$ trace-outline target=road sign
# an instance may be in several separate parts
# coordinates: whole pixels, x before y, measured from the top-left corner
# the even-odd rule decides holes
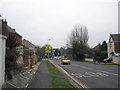
[[[46,46],[45,49],[45,53],[51,53],[52,49],[52,47],[50,46]]]

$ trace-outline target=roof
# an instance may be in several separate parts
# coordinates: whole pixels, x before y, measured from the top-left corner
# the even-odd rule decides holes
[[[11,27],[7,25],[7,30],[10,32],[16,33],[16,31],[11,28]]]
[[[110,34],[110,39],[111,37],[114,43],[115,47],[116,48],[114,48],[116,53],[120,53],[120,34]]]
[[[22,42],[22,46],[23,45],[28,48],[35,48],[35,45],[28,41],[29,40],[24,39]]]
[[[93,48],[93,50],[98,51],[100,50],[101,44],[99,43],[98,45]]]
[[[112,37],[113,42],[120,42],[120,34],[110,34],[111,39]]]
[[[7,29],[9,32],[13,32],[14,33],[20,37],[22,38],[22,36],[15,31],[16,30],[7,25]]]

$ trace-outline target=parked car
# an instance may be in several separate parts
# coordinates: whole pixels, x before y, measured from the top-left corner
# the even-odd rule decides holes
[[[56,60],[60,60],[61,58],[61,56],[55,56],[54,59]]]
[[[56,60],[60,59],[56,56],[56,57],[53,58]]]
[[[61,60],[61,64],[69,64],[69,66],[71,62],[70,61],[68,58],[64,58]]]
[[[105,59],[102,61],[106,64],[107,63],[111,63],[113,61],[112,57],[109,57]]]
[[[120,53],[117,53],[113,56],[119,57],[120,55]]]

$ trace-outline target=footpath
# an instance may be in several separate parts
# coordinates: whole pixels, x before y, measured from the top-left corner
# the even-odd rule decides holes
[[[52,88],[51,85],[51,80],[52,80],[50,72],[49,72],[47,67],[45,61],[42,61],[40,66],[39,67],[38,71],[37,72],[34,76],[28,87],[29,88]]]
[[[27,88],[30,82],[37,71],[39,66],[41,63],[42,62],[38,62],[34,67],[33,69],[30,70],[32,71],[26,70],[23,72],[22,72],[19,74],[15,76],[14,77],[13,79],[8,81],[3,85],[3,89],[6,88]]]
[[[17,89],[21,88],[19,89],[23,88],[21,89],[32,88],[52,88],[51,81],[53,77],[57,77],[65,79],[68,79],[72,85],[73,84],[76,88],[83,88],[79,82],[78,81],[74,81],[76,80],[70,76],[69,75],[68,73],[63,70],[59,67],[50,60],[49,60],[52,64],[56,65],[54,66],[59,69],[61,73],[63,73],[65,74],[61,77],[58,75],[53,74],[49,72],[47,67],[45,63],[45,60],[42,61],[37,63],[32,70],[33,71],[29,71],[27,70],[23,72],[18,75],[15,76],[12,80],[8,81],[3,85],[3,90],[4,90],[4,88],[19,88]],[[83,90],[85,89],[81,89]],[[77,82],[79,83],[76,83]]]

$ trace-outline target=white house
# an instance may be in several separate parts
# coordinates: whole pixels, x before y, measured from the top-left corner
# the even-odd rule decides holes
[[[109,48],[107,48],[108,52],[108,57],[113,57],[113,63],[120,64],[120,34],[110,34],[110,35],[107,47]]]

